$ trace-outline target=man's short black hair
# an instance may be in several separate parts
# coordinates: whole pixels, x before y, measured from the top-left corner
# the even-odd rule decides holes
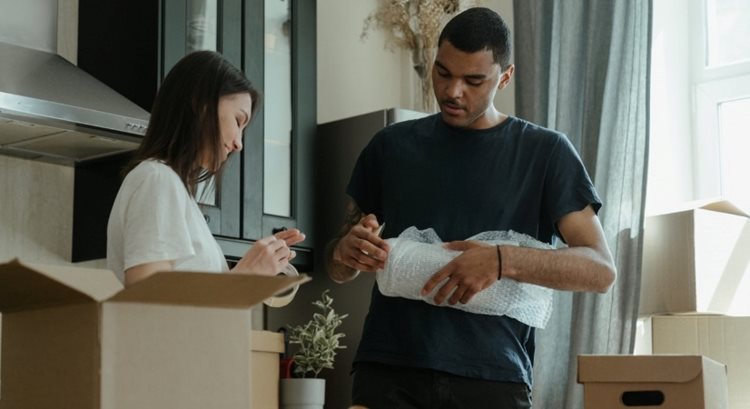
[[[486,50],[492,50],[494,62],[499,64],[504,71],[508,67],[511,54],[511,37],[509,28],[501,17],[491,9],[483,7],[474,7],[461,12],[450,20],[439,35],[438,47],[445,40],[449,41],[453,46],[462,51],[470,53]]]

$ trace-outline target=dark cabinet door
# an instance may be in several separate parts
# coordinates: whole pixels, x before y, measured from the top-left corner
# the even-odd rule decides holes
[[[312,228],[313,156],[312,145],[316,127],[316,3],[309,0],[250,0],[245,15],[245,67],[247,75],[259,84],[263,90],[265,100],[256,120],[246,135],[246,148],[244,152],[243,187],[245,192],[243,202],[243,238],[252,240],[272,234],[279,229],[298,227],[307,234],[307,239],[299,247],[311,248],[314,234]]]

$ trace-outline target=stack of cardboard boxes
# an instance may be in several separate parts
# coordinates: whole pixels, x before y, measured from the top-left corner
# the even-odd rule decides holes
[[[584,384],[585,409],[645,407],[656,407],[666,409],[750,409],[750,355],[745,351],[750,343],[750,219],[746,213],[726,200],[692,204],[680,210],[647,218],[645,224],[643,263],[640,304],[634,356],[578,356],[578,381]]]
[[[635,354],[674,354],[703,355],[726,365],[730,409],[750,409],[750,355],[747,351],[750,340],[750,220],[747,214],[729,202],[719,201],[695,205],[683,210],[646,218],[640,305],[640,318],[638,323],[635,350]]]

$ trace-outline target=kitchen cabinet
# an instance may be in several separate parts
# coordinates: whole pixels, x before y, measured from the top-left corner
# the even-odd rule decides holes
[[[232,156],[224,167],[219,190],[201,196],[202,208],[209,226],[230,259],[241,257],[251,242],[283,228],[301,228],[308,238],[296,248],[298,255],[295,264],[304,269],[312,267],[313,229],[313,156],[312,145],[316,127],[316,53],[315,20],[316,2],[311,0],[137,0],[122,2],[115,0],[79,0],[79,66],[149,111],[160,82],[181,57],[196,49],[214,49],[243,70],[256,87],[262,90],[264,100],[256,117],[245,131],[243,152]]]

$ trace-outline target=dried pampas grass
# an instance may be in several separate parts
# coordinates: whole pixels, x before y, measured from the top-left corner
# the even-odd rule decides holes
[[[457,13],[477,4],[477,0],[380,0],[378,8],[365,19],[361,39],[366,39],[368,33],[374,28],[384,30],[389,36],[384,46],[392,51],[399,48],[408,50],[412,52],[413,67],[420,79],[421,87],[422,110],[433,113],[437,110],[431,87],[431,70],[440,31],[445,23]]]

